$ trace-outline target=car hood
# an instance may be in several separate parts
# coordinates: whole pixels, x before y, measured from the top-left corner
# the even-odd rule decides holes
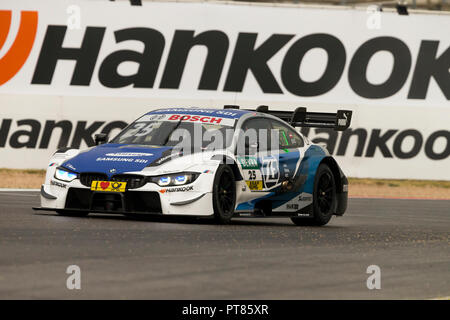
[[[146,167],[151,165],[156,161],[170,154],[171,147],[158,147],[122,144],[104,144],[81,153],[70,159],[65,162],[60,166],[79,173],[88,172],[99,172],[107,174],[110,177],[115,174],[127,172],[141,171]]]

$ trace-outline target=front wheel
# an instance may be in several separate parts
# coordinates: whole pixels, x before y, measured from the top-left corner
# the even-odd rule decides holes
[[[233,171],[230,166],[226,165],[220,165],[217,170],[214,180],[213,189],[213,201],[214,217],[217,223],[226,224],[230,222],[231,218],[233,217],[236,200],[236,188],[235,177]]]
[[[313,195],[313,202],[312,206],[313,214],[313,218],[306,218],[294,217],[290,219],[297,225],[304,226],[323,226],[329,222],[336,208],[336,186],[333,174],[327,164],[320,164],[316,172]]]

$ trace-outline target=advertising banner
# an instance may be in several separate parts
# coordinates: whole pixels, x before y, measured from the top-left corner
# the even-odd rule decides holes
[[[314,141],[326,143],[330,152],[337,157],[348,176],[357,177],[450,180],[449,160],[450,150],[450,37],[450,15],[415,13],[400,15],[395,12],[380,12],[371,7],[367,9],[338,9],[323,7],[285,6],[190,2],[144,2],[142,6],[132,6],[127,2],[93,1],[22,1],[2,0],[0,9],[0,167],[17,168],[44,168],[55,149],[64,146],[85,147],[93,144],[93,133],[104,132],[113,135],[128,123],[146,112],[159,107],[221,107],[225,104],[238,104],[248,108],[263,104],[275,109],[293,109],[304,105],[311,111],[335,112],[339,108],[355,111],[351,129],[340,134],[320,129],[302,129]]]

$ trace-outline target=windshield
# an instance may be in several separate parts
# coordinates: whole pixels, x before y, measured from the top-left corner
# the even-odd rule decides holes
[[[195,119],[200,118],[195,116],[183,115],[177,118],[172,116],[172,120],[164,115],[159,115],[162,120],[148,120],[156,117],[152,117],[144,116],[125,129],[116,137],[110,143],[143,145],[156,146],[178,146],[186,148],[215,149],[222,149],[228,147],[231,143],[234,130],[233,126],[220,124],[207,122],[201,122]]]

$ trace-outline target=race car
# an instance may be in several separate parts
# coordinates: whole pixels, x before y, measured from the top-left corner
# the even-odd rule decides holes
[[[227,224],[234,217],[289,217],[297,225],[326,225],[333,215],[343,215],[347,207],[348,181],[336,161],[322,145],[315,144],[294,128],[303,127],[318,127],[344,131],[350,126],[352,111],[339,109],[336,113],[308,112],[303,106],[292,111],[269,110],[268,106],[260,106],[254,110],[245,110],[233,105],[227,105],[223,109],[179,108],[158,109],[145,114],[129,125],[111,140],[104,134],[95,135],[96,145],[85,150],[66,148],[56,151],[50,160],[44,183],[41,187],[41,207],[33,209],[56,211],[59,215],[76,216],[85,216],[90,213],[123,214],[133,216],[145,214],[212,217],[219,223]]]

